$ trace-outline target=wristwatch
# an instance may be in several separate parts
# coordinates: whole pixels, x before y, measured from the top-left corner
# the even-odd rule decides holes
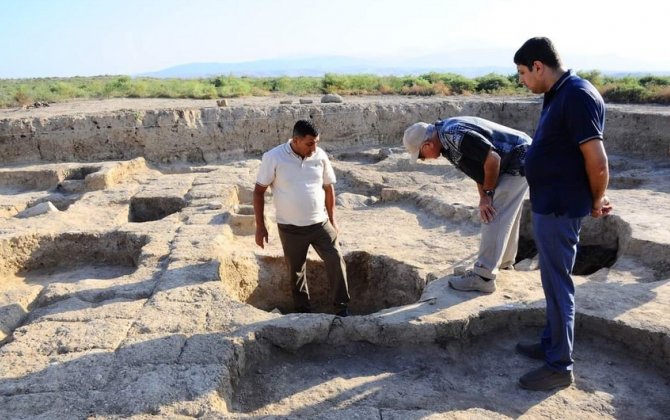
[[[484,194],[489,197],[493,198],[494,194],[495,194],[495,190],[484,190]]]

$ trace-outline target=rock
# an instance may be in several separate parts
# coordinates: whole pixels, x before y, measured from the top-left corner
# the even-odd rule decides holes
[[[378,155],[379,159],[381,160],[385,159],[389,157],[393,154],[393,152],[392,148],[384,147],[379,150]]]
[[[402,195],[397,189],[389,188],[383,188],[381,192],[381,200],[384,201],[398,201]]]
[[[343,99],[340,95],[336,94],[325,94],[321,99],[321,103],[342,103]]]
[[[210,210],[218,210],[223,208],[223,204],[219,201],[213,201],[206,203],[204,206],[205,209]]]
[[[337,206],[340,206],[344,208],[357,208],[364,207],[368,205],[373,204],[379,200],[375,197],[369,197],[364,195],[349,193],[341,193],[337,195],[336,202]]]
[[[313,100],[309,99],[302,99],[302,98],[299,100],[300,104],[312,104],[313,102]]]
[[[280,103],[281,104],[285,105],[288,104],[292,104],[293,102],[293,100],[281,100]]]
[[[229,104],[227,99],[219,99],[221,100],[217,100],[217,106],[222,107],[227,107]]]
[[[539,260],[537,256],[533,258],[528,258],[521,261],[515,264],[515,270],[520,271],[530,271],[537,270],[539,267]]]
[[[50,201],[46,201],[38,204],[23,211],[17,214],[16,217],[21,218],[25,218],[32,217],[48,213],[59,212],[59,211]]]

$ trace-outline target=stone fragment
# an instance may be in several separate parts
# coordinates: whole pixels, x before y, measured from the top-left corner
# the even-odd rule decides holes
[[[321,99],[321,103],[342,103],[343,99],[340,95],[336,94],[325,94]]]
[[[521,261],[515,264],[515,270],[520,271],[531,271],[539,269],[539,260],[537,256],[533,258],[528,258]]]
[[[337,206],[345,208],[352,208],[350,209],[365,207],[369,205],[373,204],[379,200],[375,197],[370,197],[365,195],[349,193],[341,193],[337,195],[336,202]]]
[[[38,204],[23,211],[17,214],[16,217],[21,218],[27,218],[49,213],[58,212],[60,211],[49,201],[43,202]]]

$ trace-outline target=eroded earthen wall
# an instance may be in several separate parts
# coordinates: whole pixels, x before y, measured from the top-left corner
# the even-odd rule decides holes
[[[334,149],[349,145],[374,145],[401,146],[402,133],[408,125],[417,121],[431,122],[437,119],[458,115],[475,115],[523,130],[532,134],[540,111],[540,101],[509,101],[486,99],[458,99],[444,98],[417,103],[383,103],[372,100],[368,103],[344,104],[286,105],[258,107],[243,106],[223,108],[179,109],[161,109],[148,111],[122,110],[96,115],[72,115],[47,118],[21,118],[0,120],[0,161],[5,163],[120,160],[142,157],[154,163],[182,162],[209,163],[240,154],[259,154],[289,137],[295,119],[312,118],[322,130],[322,147]],[[670,155],[670,112],[661,107],[657,113],[652,107],[643,108],[608,106],[606,134],[608,151],[633,154],[642,157],[666,157]]]

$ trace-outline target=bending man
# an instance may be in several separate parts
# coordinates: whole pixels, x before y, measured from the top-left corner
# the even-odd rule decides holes
[[[413,159],[434,159],[443,156],[477,183],[480,198],[479,209],[482,222],[479,253],[473,268],[460,277],[452,278],[449,282],[451,287],[458,290],[491,293],[497,289],[495,281],[499,268],[506,269],[512,268],[517,254],[520,221],[523,199],[528,188],[523,172],[525,153],[532,140],[527,134],[481,118],[464,116],[440,120],[432,124],[421,122],[412,125],[404,132],[403,143]]]

